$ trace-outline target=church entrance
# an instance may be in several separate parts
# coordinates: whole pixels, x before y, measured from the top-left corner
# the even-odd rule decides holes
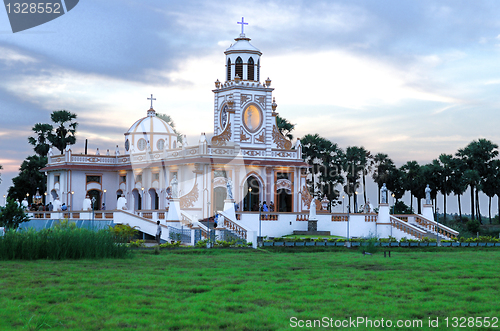
[[[259,211],[260,184],[256,177],[251,176],[247,180],[245,184],[246,195],[243,202],[243,211]]]
[[[292,196],[287,189],[280,189],[277,191],[277,195],[276,210],[279,212],[292,212]]]
[[[217,187],[215,188],[214,189],[214,213],[218,211],[223,211],[224,209],[224,200],[226,199],[227,195],[227,189],[223,187]]]
[[[149,191],[151,203],[151,209],[153,210],[157,210],[159,207],[159,197],[155,189],[150,189]]]
[[[135,188],[132,192],[133,202],[134,210],[141,210],[142,208],[142,201],[141,196],[138,190],[136,189]]]
[[[86,193],[88,194],[91,201],[93,201],[94,198],[95,200],[95,202],[93,202],[93,210],[99,210],[101,205],[101,192],[97,190],[90,190]]]

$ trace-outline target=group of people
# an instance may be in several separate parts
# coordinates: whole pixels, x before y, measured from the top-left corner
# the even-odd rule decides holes
[[[275,206],[273,202],[271,201],[269,205],[269,207],[266,202],[265,200],[260,208],[260,211],[269,212],[274,212],[275,210]],[[251,209],[253,211],[259,211],[259,202],[255,202],[257,203],[254,203]]]

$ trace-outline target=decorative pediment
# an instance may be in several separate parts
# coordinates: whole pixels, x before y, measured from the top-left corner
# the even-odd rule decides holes
[[[180,198],[180,207],[183,208],[188,208],[193,207],[195,202],[197,201],[199,196],[199,192],[197,183],[195,183],[192,189],[189,193],[185,195]]]
[[[273,126],[273,131],[272,133],[273,141],[277,146],[277,148],[282,149],[290,150],[292,146],[292,145],[291,141],[287,140],[279,131],[276,126]]]
[[[255,140],[256,143],[265,143],[265,129],[263,129],[260,133],[256,135]]]
[[[241,105],[245,104],[247,102],[252,100],[252,95],[248,94],[242,94],[240,98]]]
[[[211,141],[213,146],[225,146],[227,143],[231,138],[231,123],[228,123],[225,130],[219,135],[212,137]]]

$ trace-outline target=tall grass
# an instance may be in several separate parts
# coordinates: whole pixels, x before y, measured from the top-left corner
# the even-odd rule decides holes
[[[13,230],[7,231],[3,237],[0,237],[0,260],[11,260],[18,259],[25,260],[48,259],[56,260],[71,259],[123,258],[127,253],[129,249],[118,240],[116,236],[108,230],[101,230],[95,231],[82,228],[59,228],[45,229],[38,231],[32,229],[22,230],[17,232]]]

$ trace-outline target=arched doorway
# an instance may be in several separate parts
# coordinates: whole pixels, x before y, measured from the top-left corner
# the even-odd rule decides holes
[[[214,188],[214,213],[218,211],[223,211],[224,209],[224,201],[227,197],[227,189],[224,187],[218,187]]]
[[[132,192],[134,210],[141,210],[142,202],[141,196],[138,190],[136,189],[135,188]]]
[[[57,192],[55,192],[57,191],[53,189],[51,192],[52,201],[55,201],[58,196]]]
[[[93,210],[99,210],[101,205],[101,192],[98,190],[92,189],[94,190],[91,190],[87,191],[87,195],[88,194],[91,201],[94,201],[92,206]]]
[[[282,188],[284,189],[279,189],[277,192],[277,197],[276,210],[279,212],[291,212],[292,210],[292,196],[290,191],[286,189]]]
[[[246,193],[243,202],[243,211],[259,211],[259,206],[260,200],[259,200],[261,188],[260,183],[256,177],[250,176],[245,183],[244,189]]]
[[[155,189],[151,188],[149,191],[150,198],[151,204],[151,210],[157,210],[159,206],[159,197]]]

